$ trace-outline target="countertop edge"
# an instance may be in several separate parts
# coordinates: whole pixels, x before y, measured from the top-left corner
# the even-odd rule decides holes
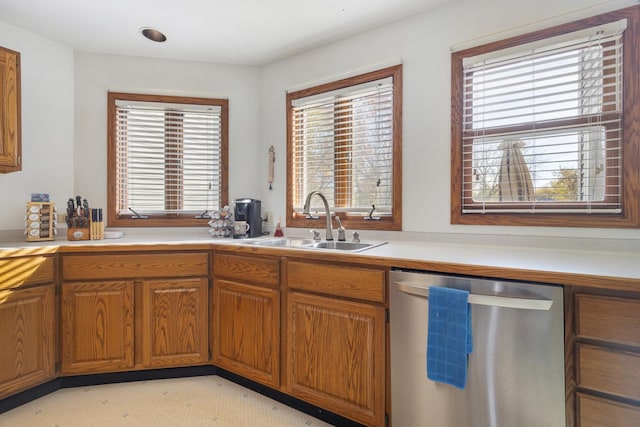
[[[416,242],[391,241],[385,245],[362,252],[349,254],[326,251],[263,247],[245,244],[238,240],[206,239],[177,239],[164,242],[154,241],[137,241],[130,239],[113,241],[49,242],[45,245],[32,242],[13,248],[0,248],[0,258],[11,258],[24,256],[106,252],[114,253],[135,251],[140,252],[174,251],[202,251],[213,250],[258,255],[285,256],[289,258],[301,258],[327,262],[339,262],[387,268],[394,267],[446,273],[565,285],[602,288],[636,292],[640,291],[640,273],[625,275],[598,271],[597,260],[618,264],[608,268],[619,268],[629,272],[637,270],[640,254],[606,254],[590,251],[562,250],[541,250],[537,248],[522,248]]]

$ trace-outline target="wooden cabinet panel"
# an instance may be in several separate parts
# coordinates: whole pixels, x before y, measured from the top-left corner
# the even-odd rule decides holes
[[[135,284],[141,287],[142,296],[141,317],[142,339],[135,340],[141,344],[142,362],[144,367],[156,367],[185,366],[203,364],[208,361],[208,280],[204,278],[191,279],[147,280]]]
[[[640,426],[640,405],[635,404],[640,400],[640,332],[640,301],[637,294],[591,289],[582,289],[574,291],[569,290],[569,295],[572,300],[575,312],[575,336],[568,342],[575,350],[575,396],[576,424],[581,427],[590,426]],[[570,386],[572,379],[570,375],[567,380]]]
[[[214,286],[213,320],[214,324],[213,341],[213,358],[214,364],[255,381],[276,388],[280,386],[280,299],[279,290],[216,279]]]
[[[385,271],[381,269],[363,268],[351,266],[322,264],[296,261],[289,260],[287,264],[287,279],[288,287],[296,289],[376,302],[385,302]]]
[[[62,288],[61,330],[62,340],[62,360],[61,373],[66,374],[95,373],[131,369],[134,364],[134,296],[133,281],[114,281],[112,282],[93,282],[63,283]]]
[[[0,290],[41,283],[50,283],[54,282],[54,258],[51,256],[29,256],[27,257],[19,257],[0,260]]]
[[[576,294],[576,301],[577,312],[576,333],[578,337],[607,341],[628,345],[640,346],[640,300],[636,300],[583,294]]]
[[[637,427],[640,423],[640,408],[599,398],[593,396],[577,393],[578,422],[580,427]]]
[[[209,276],[208,253],[202,253],[188,253],[124,254],[76,255],[64,255],[62,265],[63,280],[67,281],[76,280],[121,279],[175,277],[186,277]]]
[[[578,367],[578,386],[630,399],[640,400],[640,355],[634,353],[583,344],[579,344],[577,357]]]
[[[0,173],[5,173],[19,171],[22,169],[22,162],[21,155],[22,151],[21,138],[21,93],[20,70],[20,53],[15,51],[0,47]]]
[[[385,313],[382,307],[293,292],[288,295],[286,354],[286,390],[292,395],[367,425],[384,426],[385,397]]]
[[[0,292],[0,349],[0,399],[38,384],[43,383],[53,378],[55,374],[55,350],[56,346],[55,321],[55,285],[51,284],[32,288]]]
[[[240,281],[244,283],[250,283],[263,285],[275,288],[279,287],[279,263],[278,259],[263,258],[252,256],[242,256],[226,254],[215,254],[213,262],[213,271],[215,276]]]

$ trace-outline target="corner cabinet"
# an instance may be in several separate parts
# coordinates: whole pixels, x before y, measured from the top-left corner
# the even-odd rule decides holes
[[[138,254],[62,255],[61,350],[61,375],[85,374],[165,367],[190,366],[207,363],[209,359],[208,342],[208,288],[209,254],[205,252],[183,253]]]
[[[213,328],[212,332],[213,350],[213,361],[215,365],[260,383],[277,389],[280,385],[280,315],[279,262],[277,258],[240,256],[231,254],[215,253],[214,258]]]
[[[55,318],[55,311],[54,257],[34,256],[0,260],[0,273],[8,272],[8,274],[1,274],[0,291],[0,349],[0,399],[45,382],[55,377],[55,351],[56,347]]]
[[[0,173],[16,172],[22,170],[21,157],[21,96],[20,73],[20,53],[4,48],[0,47]]]
[[[287,260],[286,265],[287,287],[287,304],[285,389],[289,394],[361,423],[372,426],[385,426],[386,345],[385,270],[369,268],[348,265],[313,263],[303,261]]]

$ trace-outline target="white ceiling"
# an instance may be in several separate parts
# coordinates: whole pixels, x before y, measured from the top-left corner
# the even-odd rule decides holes
[[[120,54],[250,65],[261,65],[355,33],[429,9],[448,0],[179,0],[0,0],[0,20],[79,51]],[[142,27],[153,27],[163,32],[169,39],[164,43],[154,43],[142,37],[139,31]]]

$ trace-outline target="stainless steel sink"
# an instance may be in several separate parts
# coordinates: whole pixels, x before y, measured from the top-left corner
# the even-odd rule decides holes
[[[274,238],[263,240],[246,241],[245,243],[258,246],[292,248],[306,249],[329,250],[352,252],[358,252],[362,251],[385,244],[387,242],[357,242],[335,241],[315,241],[311,239],[299,238],[292,237],[290,238]]]
[[[311,239],[301,238],[297,238],[294,237],[290,238],[273,238],[264,240],[260,240],[248,241],[246,243],[259,246],[274,247],[278,247],[299,248],[308,245],[312,244],[314,241]]]
[[[308,247],[316,249],[330,249],[348,251],[356,251],[368,249],[382,244],[386,242],[379,242],[375,243],[371,242],[359,242],[333,241],[322,241],[313,243]]]

